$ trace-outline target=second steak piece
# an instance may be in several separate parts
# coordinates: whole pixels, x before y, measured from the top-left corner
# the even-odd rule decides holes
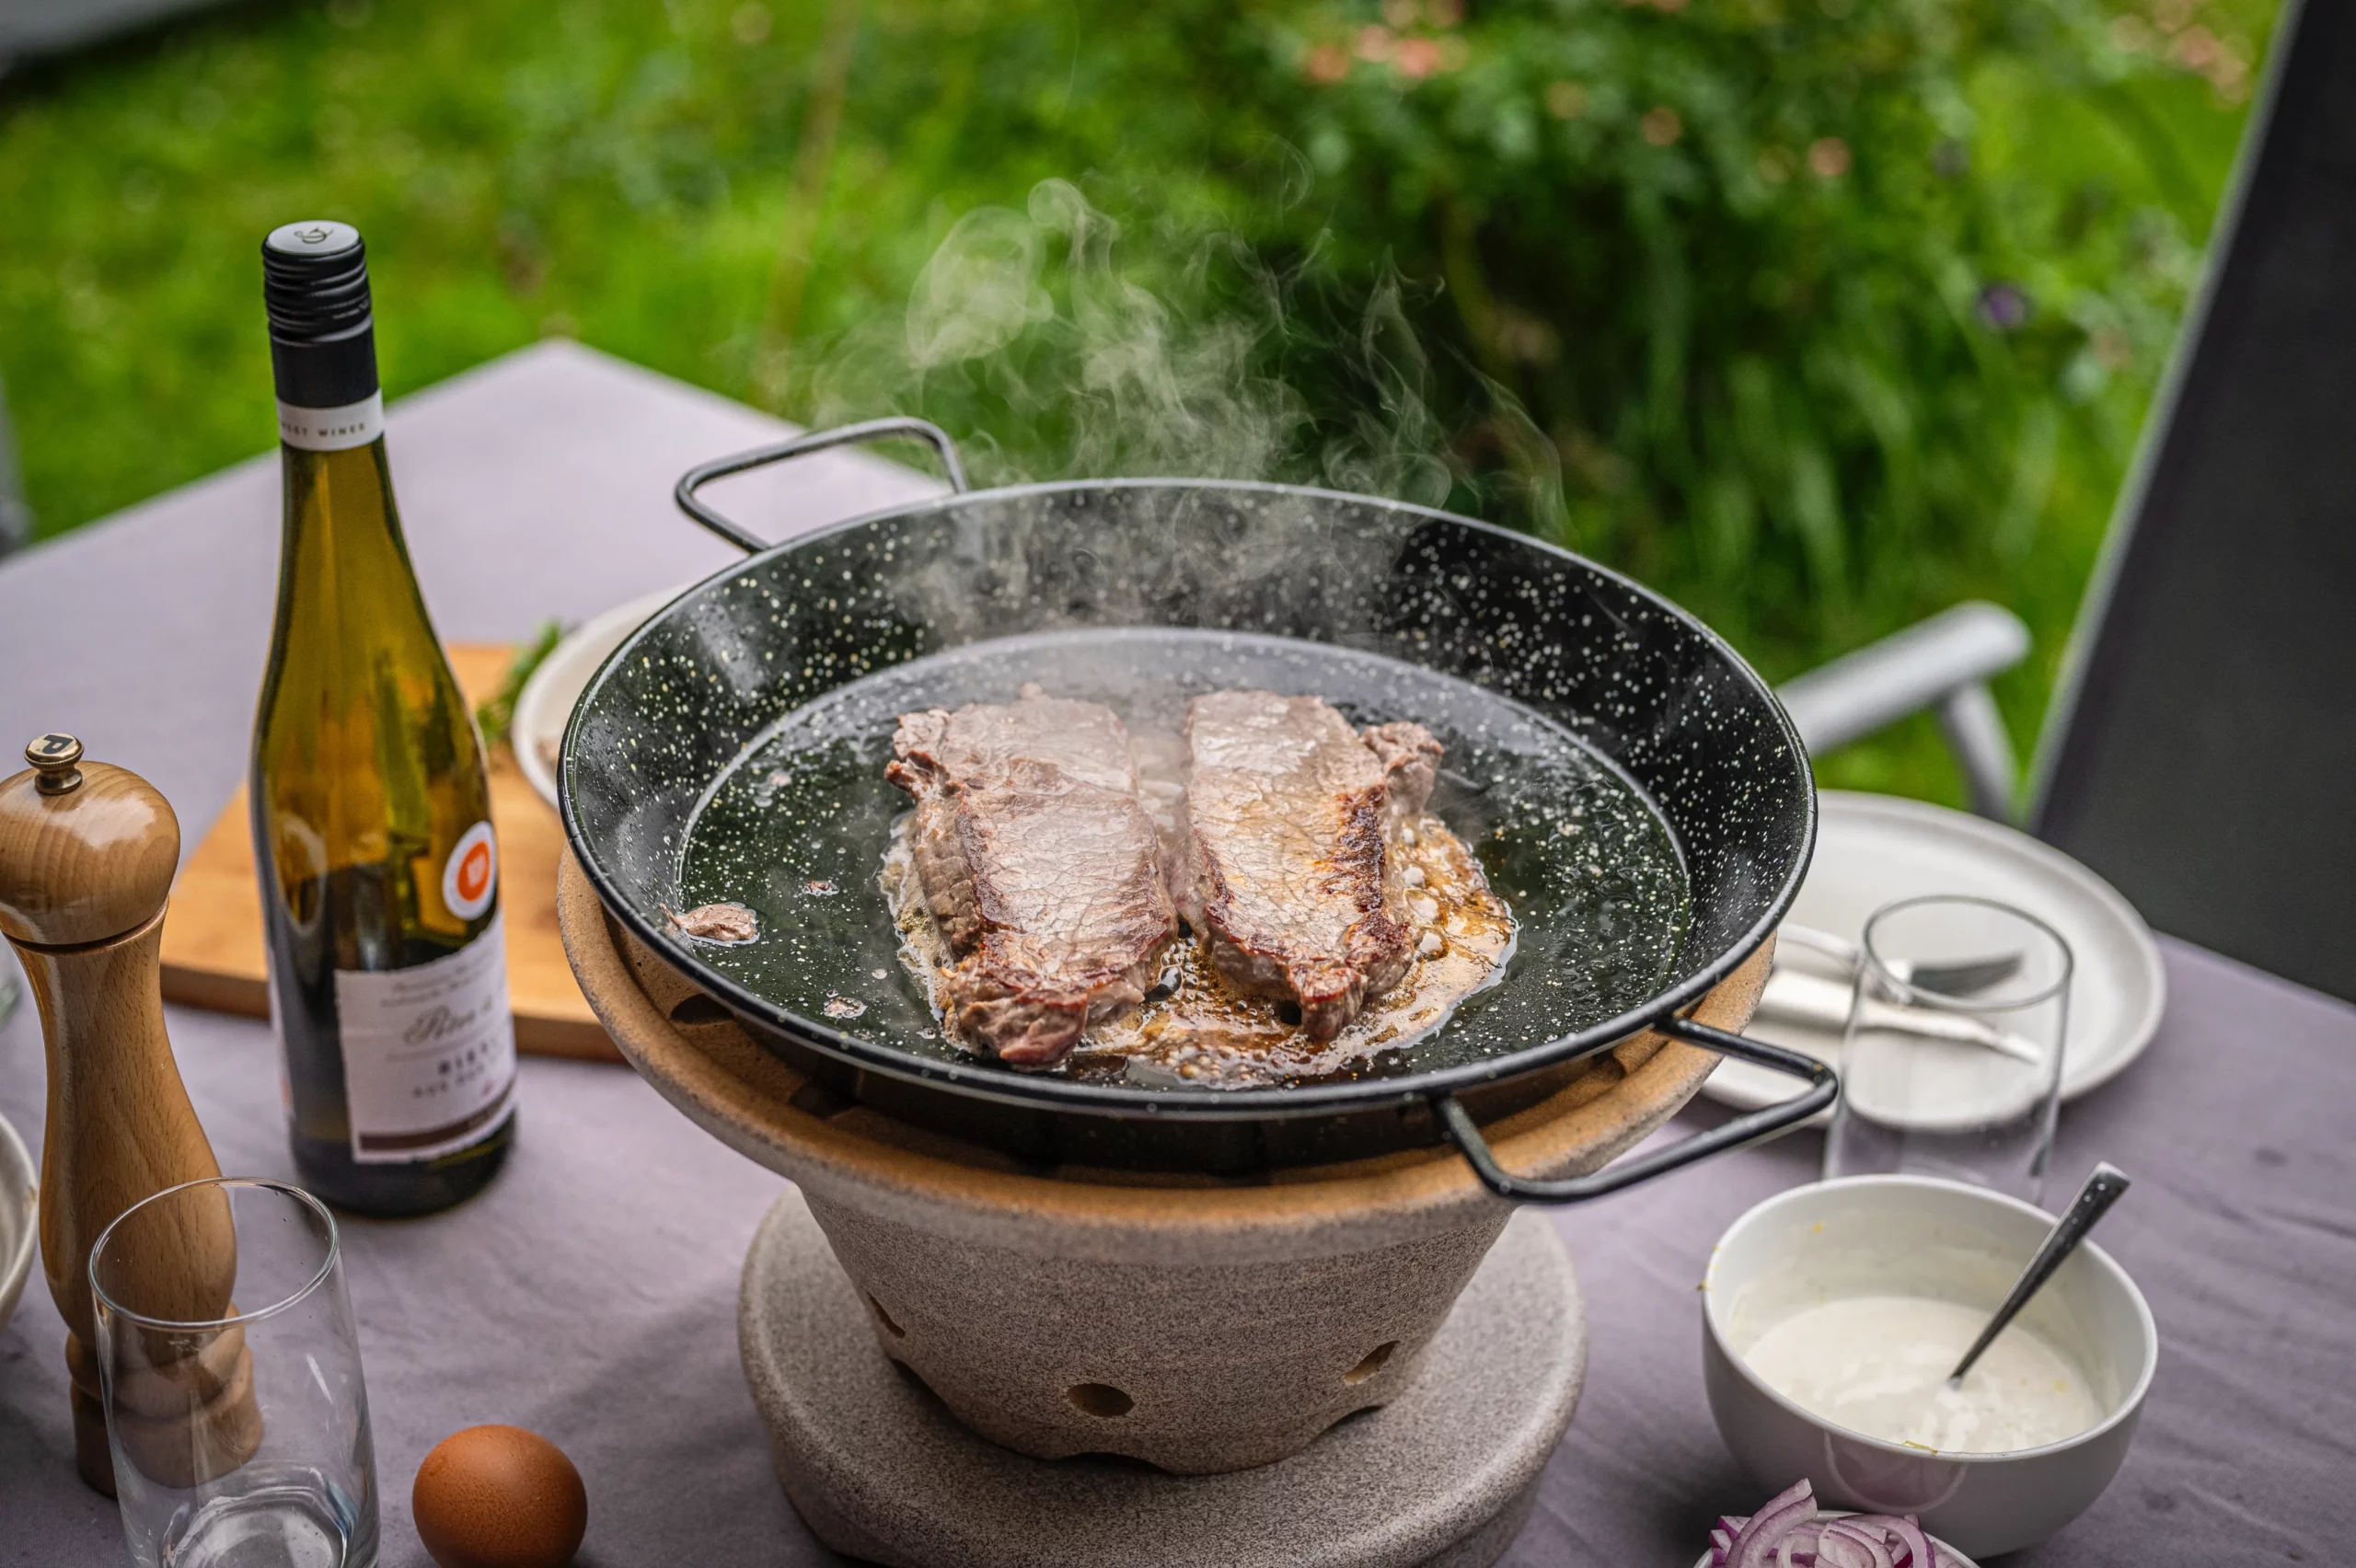
[[[887,777],[915,798],[912,854],[928,905],[954,962],[946,977],[945,1012],[961,1036],[1022,1067],[1052,1066],[1071,1050],[1088,1023],[1139,1001],[1177,925],[1161,868],[1159,836],[1140,800],[1128,737],[1117,716],[1101,705],[1049,698],[1027,686],[1018,702],[907,714],[900,720]]]
[[[1188,709],[1187,844],[1179,898],[1221,974],[1244,993],[1295,1002],[1311,1038],[1329,1041],[1355,1018],[1367,1000],[1396,984],[1412,961],[1416,939],[1404,908],[1404,890],[1388,871],[1386,849],[1392,833],[1421,813],[1433,786],[1442,748],[1422,726],[1395,722],[1359,732],[1321,698],[1227,690],[1195,698]]]

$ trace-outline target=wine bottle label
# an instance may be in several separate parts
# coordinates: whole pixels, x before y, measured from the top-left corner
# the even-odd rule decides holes
[[[383,433],[383,398],[380,390],[357,402],[333,408],[315,409],[298,407],[281,400],[278,404],[280,435],[285,444],[305,450],[335,451],[369,444]]]
[[[479,1143],[513,1113],[515,1058],[501,915],[462,950],[420,966],[384,972],[336,971],[335,982],[352,1157],[359,1163],[406,1163],[427,1159]]]

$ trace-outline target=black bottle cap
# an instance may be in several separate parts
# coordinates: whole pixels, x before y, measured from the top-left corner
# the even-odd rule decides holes
[[[303,408],[339,408],[364,400],[379,388],[374,351],[372,306],[364,245],[358,231],[349,224],[318,220],[285,225],[272,231],[263,242],[264,294],[279,399]]]

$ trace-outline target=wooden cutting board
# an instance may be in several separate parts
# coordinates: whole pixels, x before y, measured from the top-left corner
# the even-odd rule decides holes
[[[560,818],[525,780],[503,746],[494,751],[490,772],[492,821],[498,836],[509,983],[518,1049],[527,1053],[615,1061],[623,1060],[580,991],[561,944],[556,916],[556,870],[565,844]],[[252,854],[247,790],[240,786],[175,882],[162,938],[163,993],[167,1001],[258,1018],[268,1017],[265,957],[259,889]],[[447,650],[456,679],[471,704],[496,693],[514,657],[510,646],[454,643]]]

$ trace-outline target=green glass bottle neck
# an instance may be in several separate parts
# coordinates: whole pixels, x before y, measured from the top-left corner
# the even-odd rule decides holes
[[[289,573],[315,580],[311,585],[346,595],[360,589],[406,604],[411,593],[391,593],[411,571],[393,490],[382,435],[363,445],[323,451],[282,444],[284,498],[283,559]]]

